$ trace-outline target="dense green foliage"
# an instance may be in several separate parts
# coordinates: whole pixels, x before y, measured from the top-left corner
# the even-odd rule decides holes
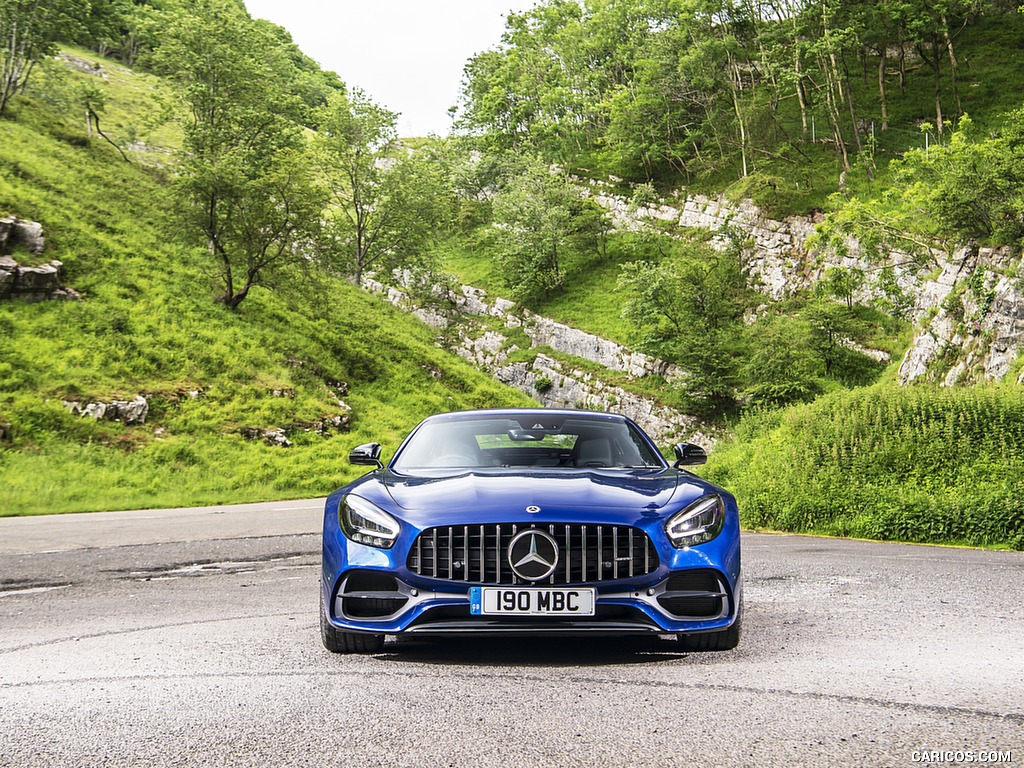
[[[502,273],[505,293],[517,301],[535,301],[554,294],[564,288],[568,277],[574,276],[579,261],[589,253],[599,252],[600,237],[608,228],[603,211],[591,200],[585,198],[563,173],[555,172],[537,158],[529,158],[506,176],[492,202],[493,222],[491,232],[496,258]]]
[[[892,155],[925,143],[919,127],[929,123],[932,142],[941,141],[965,112],[993,117],[1020,105],[1012,86],[1002,80],[1022,68],[1019,4],[994,0],[908,0],[865,3],[831,0],[549,0],[509,19],[502,46],[474,57],[466,68],[461,126],[468,132],[486,136],[492,146],[537,146],[553,161],[603,177],[615,175],[633,183],[652,180],[671,189],[685,183],[716,191],[739,180],[732,190],[778,212],[795,212],[822,205],[828,193],[842,185],[870,185]]]
[[[304,157],[305,139],[300,125],[304,104],[288,92],[291,62],[266,27],[253,24],[243,9],[221,0],[197,0],[190,9],[156,15],[163,28],[161,43],[151,57],[156,68],[177,80],[188,111],[176,186],[186,232],[208,248],[220,274],[221,301],[231,308],[239,306],[254,285],[275,285],[275,272],[286,262],[300,260],[297,245],[310,237],[312,226],[327,202],[313,184]]]
[[[89,13],[89,4],[71,0],[50,0],[44,3],[37,0],[0,0],[0,115],[4,112],[11,97],[24,88],[34,67],[56,51],[58,41],[68,40],[83,23],[83,15]]]
[[[950,252],[961,245],[976,248],[980,244],[1024,246],[1024,108],[1005,115],[990,132],[984,132],[966,115],[947,143],[922,150],[912,150],[891,166],[892,183],[881,195],[838,202],[817,236],[820,243],[842,252],[852,235],[868,255],[879,260],[894,249],[913,256],[923,268],[933,266],[935,249]]]
[[[424,269],[430,266],[433,241],[448,229],[454,215],[455,199],[446,174],[448,162],[440,142],[431,142],[411,152],[398,142],[396,114],[378,105],[357,88],[348,94],[332,94],[325,105],[314,113],[320,129],[313,141],[312,154],[319,179],[325,188],[329,207],[315,239],[319,256],[331,270],[351,276],[357,284],[371,271],[385,279],[396,269]]]
[[[1020,67],[1024,23],[1015,5],[996,2],[774,2],[767,0],[549,0],[509,19],[502,45],[473,59],[466,69],[461,127],[486,153],[488,171],[498,168],[491,215],[500,221],[499,202],[510,175],[495,158],[535,153],[559,167],[614,181],[641,206],[656,199],[655,188],[747,195],[776,215],[825,206],[831,211],[816,243],[844,253],[853,234],[868,256],[886,256],[894,249],[914,255],[923,271],[935,267],[935,250],[986,241],[1019,244],[1020,124],[1019,100],[1003,81]],[[533,261],[516,260],[481,236],[449,260],[467,279],[520,299],[535,311],[641,348],[691,372],[678,401],[688,411],[719,419],[746,406],[810,400],[837,387],[870,385],[885,367],[860,352],[863,346],[897,356],[905,349],[911,297],[900,288],[891,267],[829,270],[817,291],[762,308],[742,263],[727,297],[706,279],[722,275],[721,252],[687,243],[687,234],[667,225],[654,232],[602,233],[600,244],[576,253],[564,231],[557,239],[565,257],[552,263],[539,242],[528,249]],[[869,307],[856,307],[854,297],[868,281],[879,298]],[[497,239],[511,231],[502,220]]]
[[[811,404],[747,416],[731,441],[715,450],[708,467],[708,477],[733,490],[742,501],[741,514],[745,525],[758,528],[916,542],[1001,545],[1024,550],[1024,393],[1019,387],[964,389],[955,390],[924,387],[901,389],[886,385],[827,396]]]
[[[657,263],[646,261],[630,262],[623,266],[618,284],[628,297],[622,311],[623,317],[635,328],[639,348],[660,358],[676,362],[687,374],[684,384],[688,412],[711,418],[722,415],[735,407],[739,386],[739,353],[744,332],[743,313],[753,300],[743,271],[742,250],[737,244],[721,252],[713,251],[704,244],[690,242],[675,246],[673,257]]]

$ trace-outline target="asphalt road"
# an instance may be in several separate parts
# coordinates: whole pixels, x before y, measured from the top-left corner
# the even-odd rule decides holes
[[[193,766],[884,766],[938,765],[1009,752],[1014,765],[1024,765],[1024,554],[746,534],[743,541],[747,614],[740,649],[723,653],[681,653],[674,647],[607,641],[505,640],[388,642],[383,653],[369,657],[332,655],[321,647],[316,623],[321,501],[0,520],[0,766],[82,768]]]

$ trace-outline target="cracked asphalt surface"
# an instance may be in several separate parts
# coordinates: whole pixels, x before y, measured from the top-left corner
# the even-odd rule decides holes
[[[0,766],[76,768],[138,766],[691,766],[913,766],[919,752],[1010,752],[1014,765],[1024,765],[1024,553],[992,552],[744,533],[745,619],[742,645],[730,653],[683,653],[673,645],[601,640],[533,640],[389,641],[376,656],[336,656],[320,646],[317,611],[321,500],[199,509],[0,519]]]

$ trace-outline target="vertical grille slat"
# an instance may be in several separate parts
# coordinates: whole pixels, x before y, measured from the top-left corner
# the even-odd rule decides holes
[[[486,545],[485,526],[481,525],[479,529],[480,543],[479,551],[480,555],[480,582],[485,583],[487,579],[486,560]]]
[[[554,523],[537,526],[504,523],[437,527],[423,531],[410,549],[407,564],[410,571],[420,576],[448,581],[482,584],[510,585],[534,583],[520,579],[510,568],[503,568],[502,563],[507,561],[507,551],[512,538],[521,531],[536,528],[554,538],[559,548],[559,565],[542,583],[574,584],[640,577],[651,573],[659,567],[657,553],[645,531],[628,526]]]
[[[557,568],[553,570],[548,580],[549,584],[555,584],[555,577],[557,572]],[[555,524],[550,524],[548,531],[549,535],[553,538],[555,538]],[[563,546],[560,552],[564,553],[566,550]],[[564,557],[563,553],[560,557]]]
[[[438,566],[438,561],[439,557],[438,550],[438,532],[435,528],[432,533],[432,576],[439,579]]]
[[[447,573],[446,578],[450,580],[454,580],[453,565],[454,529],[450,526],[447,530],[446,546],[447,554]]]
[[[497,525],[495,528],[495,556],[496,570],[495,583],[502,583],[501,572],[501,561],[502,557],[501,546],[501,525]]]
[[[613,531],[613,542],[612,546],[613,556],[613,579],[617,579],[619,576],[619,543],[618,530],[616,527]]]
[[[566,583],[572,583],[571,570],[571,555],[572,551],[571,536],[571,529],[569,525],[565,525],[565,553],[564,557],[565,563],[565,579]]]
[[[587,564],[587,546],[586,542],[587,536],[587,525],[582,525],[581,530],[581,581],[588,581]]]
[[[630,528],[627,534],[627,541],[629,541],[630,549],[630,579],[634,578],[633,577],[633,562],[636,558],[636,557],[633,551],[633,528]]]

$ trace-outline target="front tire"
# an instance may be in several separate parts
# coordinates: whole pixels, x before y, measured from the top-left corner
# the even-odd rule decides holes
[[[728,629],[722,631],[680,636],[680,642],[685,650],[701,652],[708,651],[720,651],[733,650],[738,646],[741,636],[742,610],[743,606],[741,601],[735,621]]]
[[[323,593],[321,589],[320,602],[320,619],[321,639],[325,648],[332,653],[377,653],[382,650],[384,643],[384,634],[376,634],[345,632],[337,629],[331,625],[327,618],[327,608],[324,602]]]

